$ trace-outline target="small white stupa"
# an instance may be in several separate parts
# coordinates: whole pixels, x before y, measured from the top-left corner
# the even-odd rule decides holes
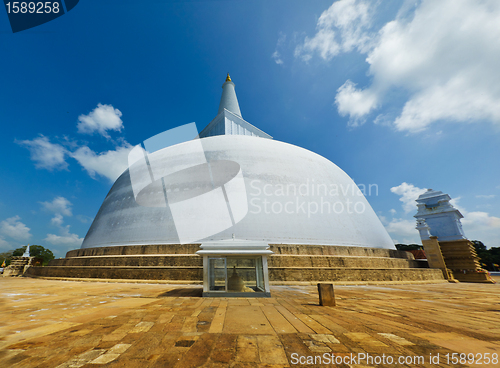
[[[22,257],[28,257],[29,259],[30,255],[30,246],[29,243]]]

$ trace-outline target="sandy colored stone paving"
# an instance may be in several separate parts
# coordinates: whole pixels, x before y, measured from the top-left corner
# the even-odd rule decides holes
[[[338,364],[310,364],[306,366],[355,367],[500,367],[500,363],[478,364],[448,364],[445,357],[454,353],[474,353],[476,358],[485,354],[500,354],[500,284],[448,284],[353,286],[335,286],[337,307],[322,307],[318,305],[317,288],[312,286],[275,286],[271,288],[273,298],[201,298],[200,286],[152,284],[63,281],[25,278],[0,278],[0,367],[86,367],[279,367],[300,366],[292,357],[343,356],[362,354],[374,356],[409,357],[424,357],[424,364],[370,364],[360,361]],[[439,352],[440,363],[429,363],[430,356],[436,357]]]

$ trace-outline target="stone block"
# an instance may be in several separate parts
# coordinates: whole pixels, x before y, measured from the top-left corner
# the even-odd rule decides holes
[[[319,298],[319,302],[321,306],[336,306],[335,299],[333,285],[331,284],[317,283]]]

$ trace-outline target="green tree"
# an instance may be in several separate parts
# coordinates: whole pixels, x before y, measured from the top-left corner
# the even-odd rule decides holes
[[[493,247],[488,250],[488,251],[492,265],[492,269],[490,270],[500,271],[500,247]]]
[[[51,250],[47,249],[40,245],[30,245],[30,249],[29,249],[31,258],[32,257],[37,257],[43,259],[43,266],[47,265],[49,261],[55,258]],[[15,256],[22,256],[26,250],[27,246],[23,246],[23,247],[17,249],[13,251],[12,255]]]
[[[477,240],[473,240],[472,243],[473,243],[476,250],[476,252],[480,252],[487,251],[487,247],[485,246],[483,242]]]
[[[480,259],[480,262],[486,264],[485,268],[491,271],[499,269],[495,264],[500,264],[500,248],[495,247],[488,249],[481,241],[475,240],[471,243],[473,243],[477,254]]]
[[[395,246],[397,250],[405,250],[403,251],[416,250],[423,249],[423,246],[418,244],[408,244],[410,245],[404,244],[396,244]]]

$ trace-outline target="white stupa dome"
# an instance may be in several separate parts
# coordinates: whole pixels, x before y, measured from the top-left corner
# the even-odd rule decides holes
[[[171,244],[185,243],[182,231],[209,235],[202,238],[192,238],[193,242],[226,240],[235,238],[244,240],[263,241],[272,244],[307,244],[394,248],[393,242],[377,216],[352,179],[342,170],[328,159],[300,147],[274,140],[268,135],[244,120],[241,116],[232,81],[228,78],[224,84],[223,96],[217,117],[199,134],[199,138],[153,152],[150,160],[172,174],[156,181],[152,186],[134,190],[131,179],[132,166],[117,179],[104,201],[83,242],[82,248],[132,245]],[[208,201],[197,210],[197,202],[192,201],[184,205],[180,198],[183,193],[173,193],[180,188],[188,193],[192,190],[208,195],[195,180],[173,176],[178,170],[186,167],[201,142],[207,162],[212,166],[211,176],[216,175],[214,163],[227,163],[221,166],[220,175],[242,179],[231,188],[226,184],[223,192],[232,223],[216,233],[203,229],[205,223],[211,224],[224,214]],[[234,207],[235,198],[246,198],[243,206]],[[153,194],[153,188],[158,193],[165,193],[165,200],[156,202],[157,194]],[[237,106],[238,112],[234,113],[225,107]],[[140,201],[151,201],[147,207]],[[184,230],[180,229],[179,223],[184,224]],[[176,181],[176,189],[171,181]],[[224,183],[215,184],[224,187]]]

